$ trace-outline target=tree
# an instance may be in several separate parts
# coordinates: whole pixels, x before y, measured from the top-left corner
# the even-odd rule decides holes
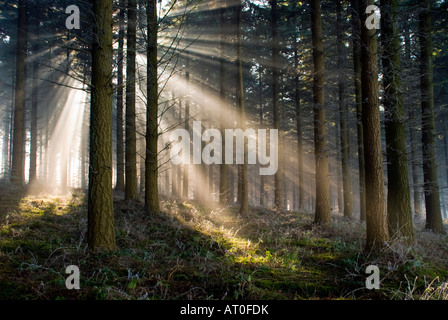
[[[125,200],[138,200],[138,183],[137,178],[136,153],[136,113],[135,109],[136,101],[136,39],[137,13],[137,4],[136,0],[128,0],[128,19],[127,42],[126,82],[126,111],[125,132],[126,136],[125,155]]]
[[[357,125],[357,135],[358,157],[359,179],[359,191],[360,213],[360,220],[364,221],[366,217],[366,207],[365,184],[365,167],[363,138],[362,113],[362,99],[361,76],[360,44],[360,27],[359,4],[359,0],[351,0],[352,16],[352,32],[353,54],[354,81]]]
[[[15,102],[13,126],[13,143],[12,160],[11,181],[15,184],[22,184],[24,179],[24,160],[25,118],[25,93],[26,77],[25,79],[26,68],[25,61],[26,57],[27,35],[26,17],[27,15],[27,4],[26,0],[19,0],[18,7],[17,49],[16,60],[16,75],[15,98]]]
[[[362,68],[361,75],[362,97],[362,121],[364,133],[364,154],[365,164],[366,192],[366,225],[367,233],[366,250],[376,250],[382,247],[389,239],[389,235],[387,223],[384,188],[383,165],[381,139],[381,128],[379,111],[378,82],[378,64],[377,39],[376,30],[367,28],[365,24],[367,17],[366,9],[368,5],[373,5],[374,0],[360,0],[359,14],[361,18],[361,62]]]
[[[92,46],[92,73],[90,131],[90,153],[88,203],[88,241],[89,249],[111,251],[116,249],[114,226],[113,198],[112,189],[112,63],[113,52],[112,47],[112,22],[113,0],[93,0],[93,13],[95,17],[94,28],[94,34]]]
[[[386,143],[388,187],[387,202],[387,212],[389,232],[390,236],[402,237],[406,237],[408,241],[413,241],[414,229],[413,231],[412,217],[406,148],[405,123],[405,116],[401,88],[400,40],[397,28],[397,0],[382,0],[381,5],[381,30],[382,56],[384,97]]]
[[[158,78],[157,67],[158,63],[157,52],[157,35],[158,31],[157,4],[156,0],[150,0],[147,4],[147,8],[146,12],[147,18],[147,105],[146,138],[145,176],[145,206],[147,211],[151,213],[159,213],[158,175],[158,149],[157,144],[159,135],[158,130]]]
[[[325,82],[324,75],[324,63],[322,33],[322,26],[320,0],[311,0],[311,22],[312,36],[313,58],[313,74],[314,82],[313,89],[314,111],[314,135],[316,178],[316,194],[315,223],[327,223],[331,222],[330,205],[329,178],[328,161],[326,146],[326,130],[324,86]]]
[[[116,190],[121,191],[125,191],[124,163],[123,132],[123,70],[125,25],[125,0],[120,0],[119,5],[119,25],[118,44],[117,67],[117,113],[116,126],[117,124],[116,135],[117,140],[116,149],[117,156],[116,185]]]
[[[221,109],[222,114],[220,121],[220,126],[221,135],[224,136],[225,130],[224,114],[226,103],[226,60],[224,56],[225,52],[225,30],[226,24],[225,13],[225,9],[224,7],[220,9],[220,39],[219,43],[220,59],[220,97],[222,106]],[[223,140],[222,151],[222,162],[219,166],[220,170],[219,197],[219,202],[224,205],[228,203],[228,199],[229,197],[228,193],[227,180],[227,167],[224,160],[225,158],[225,140]]]
[[[242,6],[241,0],[238,0],[237,4],[236,13],[237,39],[236,47],[237,51],[236,55],[237,75],[237,100],[239,111],[239,117],[241,124],[241,128],[244,132],[246,125],[246,120],[244,98],[244,93],[243,72],[241,44],[242,22]],[[247,141],[245,137],[244,142],[244,162],[241,166],[241,205],[239,211],[241,215],[248,215],[248,185],[247,164],[248,160],[247,147]]]
[[[426,212],[426,228],[440,234],[444,234],[445,232],[441,215],[438,185],[437,168],[435,145],[434,95],[432,45],[432,39],[431,4],[431,0],[419,0],[419,28],[420,50],[420,76],[421,98],[422,122],[422,144],[425,204]]]
[[[349,151],[347,127],[347,123],[346,116],[348,112],[345,100],[345,81],[343,73],[343,63],[344,59],[343,48],[343,38],[342,15],[342,10],[341,3],[339,0],[337,3],[337,44],[338,66],[339,71],[338,76],[338,93],[339,97],[338,101],[339,109],[340,142],[342,163],[343,196],[344,217],[352,218],[353,210],[353,199],[349,163]]]
[[[279,90],[279,80],[280,72],[279,74],[280,67],[279,54],[280,56],[279,47],[279,39],[278,26],[279,14],[278,12],[277,1],[270,1],[271,11],[271,21],[272,43],[272,87],[273,109],[273,126],[275,130],[280,130],[280,110],[279,103],[280,99]],[[274,188],[275,186],[274,195],[274,200],[275,206],[279,209],[283,208],[282,197],[282,182],[281,180],[282,172],[280,165],[274,177]],[[278,162],[281,163],[281,159],[279,157]]]

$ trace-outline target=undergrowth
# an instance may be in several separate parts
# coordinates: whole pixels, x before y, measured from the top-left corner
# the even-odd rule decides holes
[[[394,240],[380,253],[364,252],[365,226],[357,221],[334,216],[332,225],[320,226],[313,224],[313,215],[305,212],[280,212],[259,207],[251,207],[247,216],[240,216],[236,206],[222,207],[215,203],[204,203],[166,199],[161,202],[161,214],[147,215],[139,203],[124,202],[118,194],[114,203],[117,251],[113,252],[94,253],[89,251],[86,242],[87,218],[85,194],[77,189],[67,196],[29,195],[23,190],[2,185],[0,189],[0,299],[332,299],[447,299],[448,258],[447,237],[420,230],[416,234],[416,242],[413,247]],[[81,290],[68,290],[65,286],[65,268],[69,265],[77,265],[81,273]],[[381,282],[379,290],[368,290],[365,285],[367,265],[379,266]]]

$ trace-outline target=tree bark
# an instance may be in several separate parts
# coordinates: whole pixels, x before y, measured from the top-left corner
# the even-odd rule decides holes
[[[157,13],[157,4],[156,0],[150,0],[147,4],[147,25],[148,29],[147,46],[147,99],[146,144],[145,173],[145,206],[147,211],[151,213],[159,213],[158,172],[158,127],[158,81],[157,64],[158,66],[157,45],[158,22]]]
[[[434,232],[442,234],[446,233],[444,228],[441,214],[439,192],[437,172],[435,132],[434,105],[433,70],[432,51],[432,39],[431,34],[432,30],[431,13],[431,0],[419,0],[419,17],[420,58],[420,74],[422,121],[422,140],[423,162],[424,187],[426,214],[426,228]]]
[[[353,212],[353,193],[351,183],[349,156],[349,149],[346,117],[348,112],[345,100],[345,81],[343,72],[344,68],[343,37],[342,14],[342,9],[341,2],[337,1],[337,28],[338,32],[337,37],[337,43],[338,65],[339,72],[338,77],[338,93],[339,97],[338,101],[339,105],[339,116],[341,157],[343,190],[343,200],[344,216],[348,218],[352,218]]]
[[[226,9],[221,7],[220,12],[220,41],[219,45],[220,55],[220,97],[222,106],[221,111],[220,127],[221,135],[224,136],[225,132],[225,122],[224,120],[227,103],[226,102],[226,76],[225,41],[225,30],[226,24],[225,13]],[[228,195],[227,176],[227,167],[224,160],[225,158],[225,139],[223,139],[222,144],[222,164],[219,165],[220,172],[219,197],[219,201],[222,205],[226,205],[228,203],[229,193]]]
[[[313,74],[314,80],[313,89],[314,111],[314,134],[316,177],[315,222],[320,224],[331,223],[330,206],[329,177],[328,165],[326,134],[325,104],[324,85],[324,63],[322,33],[322,26],[320,0],[311,0],[311,24],[312,34],[313,56]]]
[[[359,181],[359,191],[360,213],[360,220],[365,222],[366,216],[366,208],[365,185],[365,167],[363,138],[362,113],[362,99],[361,76],[360,42],[360,28],[359,5],[359,0],[351,0],[352,14],[353,51],[354,78],[357,126],[357,135],[358,157]]]
[[[382,247],[389,239],[389,235],[387,223],[386,208],[384,189],[384,180],[381,138],[381,128],[379,111],[378,82],[378,67],[377,38],[375,29],[369,29],[364,25],[367,18],[366,7],[374,4],[374,0],[361,0],[359,14],[361,18],[361,57],[362,69],[361,73],[362,95],[362,121],[364,133],[364,148],[366,188],[366,225],[367,233],[366,250],[377,250]]]
[[[112,39],[112,22],[113,0],[93,0],[93,13],[95,18],[94,31],[95,39],[92,45],[92,76],[91,99],[90,132],[90,152],[88,206],[88,241],[89,249],[111,251],[116,249],[115,239],[112,184],[112,99],[113,95],[112,88],[112,62],[113,58]]]
[[[24,155],[25,127],[25,87],[26,81],[25,76],[26,70],[25,61],[26,57],[27,35],[26,17],[27,13],[27,5],[26,0],[19,0],[18,7],[18,26],[17,31],[16,76],[15,99],[14,117],[13,126],[13,146],[12,157],[11,182],[18,185],[22,185],[24,181]]]
[[[117,165],[116,174],[116,191],[125,191],[124,163],[124,150],[123,117],[123,70],[124,48],[125,26],[125,0],[120,0],[119,5],[119,25],[118,46],[117,69],[117,110],[116,127],[117,125],[116,137],[117,141],[116,148],[117,155],[116,156]]]
[[[238,76],[237,79],[237,98],[240,115],[240,126],[244,133],[246,125],[246,120],[244,98],[243,76],[242,55],[241,49],[242,45],[242,5],[241,0],[239,0],[237,6],[237,55],[236,59]],[[241,215],[248,215],[248,183],[247,164],[248,160],[247,147],[247,140],[245,137],[244,142],[244,162],[241,166],[241,205],[239,211]]]
[[[127,42],[126,85],[126,121],[125,132],[126,136],[125,157],[125,200],[137,200],[139,196],[138,191],[138,187],[136,157],[136,113],[135,109],[136,99],[136,38],[137,12],[137,4],[136,0],[128,0],[128,19]]]
[[[186,61],[186,83],[187,89],[185,107],[185,130],[189,131],[190,129],[190,118],[189,120],[190,114],[190,99],[189,94],[190,94],[189,90],[190,74],[190,58],[187,52]],[[188,199],[189,195],[189,164],[184,164],[182,165],[183,169],[183,178],[182,193],[182,198],[187,199]],[[179,184],[179,189],[180,187],[180,182]],[[180,170],[179,173],[180,175]]]
[[[273,125],[274,129],[279,131],[280,136],[279,145],[281,145],[280,122],[280,108],[279,103],[280,99],[279,84],[280,72],[279,45],[278,22],[279,18],[278,13],[277,1],[270,1],[271,11],[271,21],[272,43],[272,86],[273,108]],[[278,169],[274,176],[274,203],[277,209],[283,209],[282,195],[282,183],[281,156],[280,158],[281,153],[279,151],[278,160]],[[278,150],[281,150],[280,146]]]
[[[397,24],[397,0],[381,0],[382,9],[381,30],[383,77],[386,139],[387,167],[388,183],[387,210],[389,233],[391,237],[406,238],[409,243],[413,241],[414,235],[408,175],[408,170],[406,150],[405,119],[403,100],[401,92],[401,73],[400,50],[401,43],[396,26]]]

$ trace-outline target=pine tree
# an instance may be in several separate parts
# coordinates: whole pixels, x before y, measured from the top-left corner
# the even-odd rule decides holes
[[[402,96],[401,91],[401,73],[400,50],[401,43],[396,26],[397,24],[397,0],[381,0],[381,30],[383,77],[384,96],[385,120],[388,186],[387,203],[387,212],[389,232],[390,236],[406,237],[408,241],[413,241],[414,232],[412,222],[412,218],[406,149],[405,124],[405,116]]]
[[[338,65],[339,72],[338,77],[338,93],[339,97],[338,102],[339,107],[340,129],[340,141],[342,164],[343,195],[343,210],[345,217],[351,218],[353,213],[353,199],[349,163],[349,151],[347,127],[347,106],[345,100],[345,81],[343,73],[344,68],[343,63],[344,59],[343,48],[343,37],[342,14],[342,7],[339,1],[337,3],[337,43]]]
[[[125,25],[125,0],[120,0],[119,5],[119,25],[118,44],[117,67],[117,116],[116,123],[117,127],[116,134],[117,141],[116,150],[117,155],[116,186],[116,190],[121,191],[125,191],[124,163],[123,118],[123,72]]]
[[[444,234],[445,232],[441,215],[438,185],[437,167],[435,145],[434,97],[432,43],[431,0],[419,0],[419,18],[420,58],[420,74],[422,121],[422,138],[423,160],[424,187],[426,214],[426,228],[440,234]]]
[[[13,143],[12,160],[11,181],[15,184],[21,185],[24,181],[24,161],[25,123],[25,90],[26,80],[25,75],[26,71],[25,58],[26,60],[27,30],[26,20],[27,12],[27,4],[26,0],[19,0],[18,7],[18,18],[17,41],[16,69],[15,101],[13,127]]]
[[[128,19],[127,42],[126,82],[126,111],[125,132],[126,136],[125,155],[125,200],[137,200],[139,196],[138,193],[138,189],[136,157],[137,153],[136,138],[136,113],[135,109],[136,101],[136,37],[137,15],[137,4],[136,0],[128,0]]]
[[[367,235],[366,250],[376,250],[382,247],[389,239],[389,235],[387,223],[386,208],[384,189],[383,164],[381,140],[381,128],[379,111],[378,82],[378,50],[376,29],[370,29],[366,27],[365,22],[367,18],[366,9],[368,5],[374,5],[374,0],[360,0],[359,14],[361,18],[361,60],[362,68],[361,75],[362,97],[362,121],[364,133],[364,147],[366,190],[366,223]]]
[[[322,26],[320,0],[311,0],[311,22],[312,34],[313,56],[313,71],[314,83],[313,87],[314,111],[314,136],[316,176],[316,194],[315,223],[331,223],[330,206],[329,177],[326,135],[325,102],[324,87],[325,79],[322,33]]]
[[[236,58],[237,70],[238,75],[237,78],[237,100],[240,116],[239,118],[241,122],[241,128],[244,132],[246,125],[246,120],[244,99],[244,95],[243,72],[241,44],[242,32],[242,10],[243,6],[240,0],[238,0],[236,11],[237,40],[237,54]],[[241,166],[241,205],[239,211],[241,215],[248,215],[248,186],[247,163],[248,159],[247,150],[247,142],[244,138],[244,162]]]
[[[153,213],[159,213],[158,171],[158,149],[157,145],[158,139],[158,79],[157,64],[158,66],[157,45],[158,22],[157,13],[157,4],[156,0],[150,0],[147,4],[147,49],[147,99],[146,144],[145,173],[145,205],[148,212]]]
[[[112,42],[112,22],[113,0],[93,0],[93,13],[95,17],[94,30],[95,36],[92,45],[92,76],[91,99],[90,132],[89,188],[88,193],[88,241],[89,249],[111,251],[116,249],[115,239],[112,185],[112,99],[113,95],[112,88],[112,59],[113,55]]]
[[[280,69],[280,61],[279,57],[280,53],[279,48],[279,34],[278,30],[279,16],[277,1],[270,1],[271,11],[271,21],[272,43],[272,83],[273,115],[274,129],[279,131],[280,135],[280,108],[279,104],[280,98],[280,89],[279,85]],[[279,154],[278,162],[279,164],[278,169],[274,177],[274,202],[277,209],[282,209],[283,205],[282,198],[282,180],[281,159]],[[281,145],[281,134],[280,136],[279,144]]]
[[[361,76],[360,42],[360,28],[359,5],[359,0],[351,0],[352,18],[353,60],[354,76],[355,98],[356,107],[357,129],[358,162],[359,174],[359,191],[360,213],[360,220],[365,222],[366,216],[366,207],[365,184],[365,167],[363,138],[362,113],[362,99]]]

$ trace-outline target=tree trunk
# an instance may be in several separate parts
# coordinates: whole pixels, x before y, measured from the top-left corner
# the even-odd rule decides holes
[[[261,128],[263,125],[263,108],[262,87],[262,70],[260,65],[258,70],[259,74],[259,122]],[[263,175],[259,175],[260,177],[259,194],[260,192],[260,206],[265,206],[265,176]]]
[[[185,128],[189,133],[190,127],[190,118],[189,120],[190,114],[190,100],[189,96],[190,92],[189,93],[190,71],[190,58],[187,52],[186,61],[186,84],[187,88],[185,108]],[[182,193],[182,198],[187,199],[188,199],[189,195],[189,164],[184,164],[182,165],[183,169],[183,178]],[[180,189],[180,185],[179,183],[179,187]],[[180,175],[180,170],[179,173]]]
[[[30,147],[30,156],[29,179],[30,184],[36,181],[37,177],[36,175],[37,155],[37,126],[38,104],[38,96],[39,92],[38,83],[38,71],[39,69],[37,59],[36,57],[33,63],[32,95],[31,108],[31,127],[30,132],[31,136]],[[33,54],[37,54],[38,48],[36,44],[33,51]]]
[[[431,34],[432,30],[431,19],[431,0],[419,0],[420,13],[419,14],[419,32],[421,53],[420,60],[420,64],[422,123],[422,138],[423,160],[424,187],[426,214],[426,228],[440,234],[444,234],[445,232],[441,215],[437,172],[435,132],[434,107],[433,70],[432,53],[432,39]]]
[[[359,14],[361,17],[361,57],[362,69],[361,73],[362,95],[362,121],[364,133],[364,148],[366,188],[366,225],[367,233],[366,250],[376,250],[380,248],[389,240],[384,189],[384,180],[381,138],[381,128],[379,110],[378,83],[378,67],[377,38],[375,29],[369,29],[364,25],[367,18],[366,9],[367,5],[373,5],[374,0],[361,0]]]
[[[117,165],[116,174],[116,191],[125,191],[124,164],[124,156],[123,113],[123,67],[124,51],[125,23],[125,0],[120,0],[119,5],[119,25],[118,46],[117,69],[117,110],[116,127],[117,125],[116,137],[117,141],[116,148],[117,155],[116,156]]]
[[[242,5],[241,0],[238,1],[237,10],[237,55],[236,60],[238,73],[237,82],[237,96],[238,106],[240,114],[240,126],[244,133],[246,126],[246,120],[244,98],[243,76],[242,55],[241,51],[242,25]],[[241,166],[241,205],[239,211],[241,215],[248,215],[248,183],[247,164],[248,160],[247,147],[247,140],[248,139],[244,138],[244,162]]]
[[[156,0],[150,0],[147,4],[147,25],[148,29],[147,46],[147,103],[146,140],[145,177],[145,206],[147,211],[151,213],[159,213],[158,172],[158,163],[157,159],[158,155],[158,82],[157,64],[158,62],[157,49],[157,35],[158,31],[157,4]]]
[[[313,70],[314,82],[313,89],[314,111],[314,140],[315,150],[316,176],[315,222],[320,224],[331,223],[330,206],[329,177],[328,160],[326,146],[326,130],[325,107],[324,82],[324,63],[322,33],[322,26],[320,0],[311,0],[311,22],[312,34],[313,56]]]
[[[137,5],[136,0],[128,0],[128,24],[127,37],[126,90],[126,127],[125,131],[126,135],[125,158],[125,200],[137,200],[139,196],[138,192],[136,147],[136,113],[135,109],[136,99],[136,36],[137,14]]]
[[[26,57],[27,35],[26,17],[27,13],[27,7],[26,0],[19,0],[18,7],[18,27],[17,31],[16,76],[15,99],[14,117],[13,126],[13,143],[11,177],[12,183],[22,185],[24,181],[24,156],[25,128],[25,87],[26,81],[25,76],[26,70],[25,61]]]
[[[365,222],[366,216],[366,208],[365,185],[365,167],[363,139],[362,112],[362,99],[361,76],[360,46],[360,30],[359,7],[359,0],[351,0],[352,14],[353,51],[354,76],[355,94],[357,125],[357,135],[358,157],[359,179],[359,192],[360,214],[360,220]]]
[[[88,202],[88,241],[89,249],[111,251],[116,249],[115,239],[112,185],[112,99],[113,95],[112,88],[112,62],[113,58],[112,39],[112,22],[113,0],[93,0],[93,13],[95,18],[94,31],[95,39],[92,45],[92,76],[91,99],[90,132],[90,156]]]
[[[298,44],[295,40],[294,47],[294,64],[296,72],[297,72],[294,77],[294,99],[296,114],[296,128],[297,132],[298,152],[297,156],[298,164],[298,200],[298,209],[301,211],[305,210],[305,186],[304,173],[303,150],[303,141],[301,113],[300,90],[300,83],[298,70],[299,66],[298,51]]]
[[[388,183],[387,206],[387,212],[389,231],[390,237],[405,237],[409,242],[413,241],[414,235],[410,197],[406,148],[405,123],[405,118],[403,102],[401,91],[401,80],[400,49],[401,43],[396,26],[397,24],[397,0],[381,0],[382,9],[381,30],[383,77],[384,97],[385,119],[387,166]]]
[[[226,9],[221,7],[220,12],[220,41],[219,48],[221,57],[220,58],[220,97],[222,106],[221,107],[221,112],[220,127],[221,135],[224,136],[225,132],[225,115],[227,103],[226,102],[226,69],[225,48],[226,43],[225,40],[225,32],[226,24],[225,13]],[[225,138],[222,141],[222,164],[219,165],[220,171],[219,197],[219,201],[222,205],[226,205],[228,203],[229,193],[228,195],[227,176],[227,167],[224,160],[225,158]]]
[[[343,195],[343,200],[344,216],[348,218],[352,218],[353,212],[353,195],[351,183],[349,156],[349,149],[347,127],[346,119],[348,111],[345,100],[345,81],[343,72],[344,68],[343,62],[345,56],[343,53],[343,41],[342,12],[341,3],[339,0],[337,3],[337,31],[338,29],[337,40],[338,68],[339,69],[338,80],[339,107],[340,133],[341,161],[342,169]]]
[[[274,129],[280,131],[280,111],[279,102],[280,98],[279,93],[279,77],[280,75],[279,70],[280,66],[279,55],[279,46],[278,23],[279,18],[278,15],[277,1],[270,1],[271,11],[271,21],[272,43],[272,81],[273,113],[273,125]],[[278,163],[278,169],[274,176],[274,203],[277,209],[283,209],[282,194],[282,176],[280,152],[279,152]],[[281,144],[281,134],[280,136],[279,144]],[[280,146],[278,150],[281,150]]]

